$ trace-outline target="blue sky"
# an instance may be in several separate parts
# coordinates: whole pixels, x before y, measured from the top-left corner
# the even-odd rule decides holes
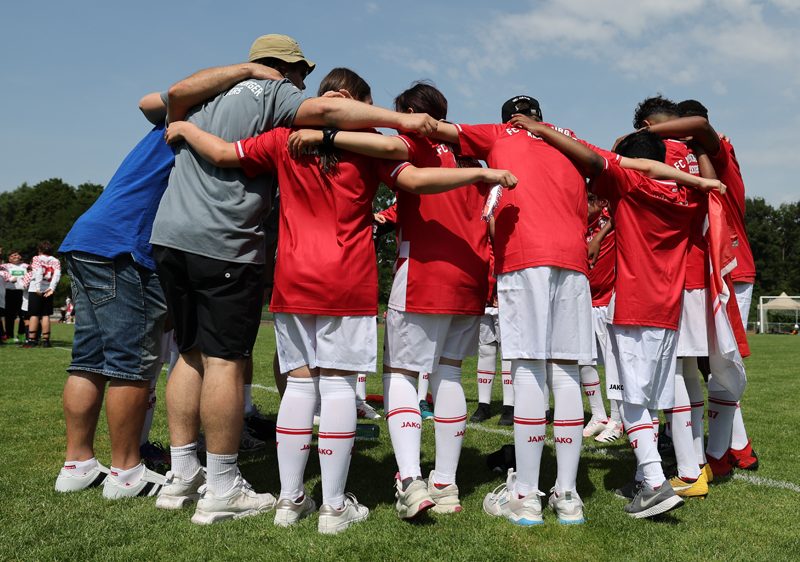
[[[144,93],[166,89],[170,84],[200,68],[244,61],[253,38],[268,32],[294,35],[317,68],[307,81],[307,94],[313,95],[322,76],[333,66],[347,66],[359,72],[372,86],[375,103],[390,107],[394,96],[416,79],[432,79],[449,99],[449,119],[461,122],[497,122],[502,101],[524,92],[540,99],[545,120],[570,128],[588,141],[608,148],[616,137],[630,130],[635,104],[658,91],[674,99],[697,98],[709,106],[712,124],[733,139],[749,193],[776,204],[800,199],[794,166],[800,153],[798,100],[800,84],[800,0],[643,0],[571,0],[527,2],[342,1],[262,2],[53,2],[40,2],[13,2],[4,7],[4,29],[0,37],[0,72],[3,77],[0,147],[0,191],[58,176],[74,185],[85,182],[107,183],[120,162],[148,128],[136,105]]]

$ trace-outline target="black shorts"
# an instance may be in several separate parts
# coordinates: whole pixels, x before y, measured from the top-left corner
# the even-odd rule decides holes
[[[229,359],[242,359],[251,355],[260,324],[263,289],[263,264],[252,264],[223,261],[161,246],[153,246],[156,267],[174,325],[177,344],[181,353],[196,349],[207,356]]]
[[[28,313],[29,317],[36,316],[38,317],[49,316],[53,315],[53,294],[46,298],[40,293],[35,293],[31,292],[28,296]]]

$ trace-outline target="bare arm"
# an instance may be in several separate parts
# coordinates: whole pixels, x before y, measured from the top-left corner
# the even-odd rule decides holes
[[[217,136],[202,130],[195,125],[186,121],[179,121],[168,124],[166,138],[167,142],[171,144],[182,140],[186,142],[204,159],[217,167],[230,168],[236,168],[240,167],[239,159],[237,155],[235,143],[230,143]]]
[[[334,147],[371,157],[395,160],[407,160],[409,156],[408,147],[400,138],[396,137],[364,132],[339,131],[334,138]],[[314,129],[302,129],[292,133],[288,140],[288,145],[291,156],[296,158],[306,147],[320,145],[323,140],[323,131]]]
[[[613,228],[613,221],[609,220],[592,239],[589,243],[588,248],[588,257],[591,268],[595,265],[600,254],[600,248],[603,240],[606,236]]]
[[[584,176],[593,178],[605,168],[605,159],[587,147],[564,134],[553,129],[526,116],[514,115],[509,123],[513,126],[525,129],[541,138],[568,157]]]
[[[462,186],[478,182],[483,182],[502,185],[506,187],[514,187],[517,183],[517,179],[510,171],[487,168],[457,168],[453,169],[441,168],[417,168],[410,165],[401,170],[397,178],[397,187],[406,191],[417,194],[432,194],[445,192]]]
[[[624,168],[636,170],[651,178],[665,180],[673,180],[683,185],[705,191],[716,190],[723,194],[726,189],[725,185],[715,179],[697,177],[660,162],[646,159],[642,159],[621,157],[620,164]]]
[[[168,93],[168,117],[170,122],[182,120],[189,109],[214,96],[240,82],[249,78],[264,80],[282,80],[284,76],[276,70],[258,63],[241,63],[227,66],[205,69],[195,73],[171,86]]]
[[[697,158],[701,176],[705,178],[714,179],[718,179],[716,171],[710,158],[705,150],[696,143],[692,141],[691,145],[694,153]]]
[[[155,125],[161,123],[165,120],[167,113],[167,108],[163,101],[159,92],[154,92],[144,96],[139,102],[139,108],[140,110],[148,121]]]
[[[352,130],[379,127],[392,128],[427,136],[437,129],[438,122],[427,114],[421,113],[399,113],[350,99],[330,97],[318,97],[305,100],[299,107],[294,120],[293,126],[326,126]]]
[[[692,116],[675,119],[646,127],[651,131],[663,137],[676,138],[685,138],[690,137],[697,143],[708,153],[714,155],[719,151],[719,136],[707,119],[699,116]]]
[[[431,135],[434,139],[452,144],[458,147],[459,143],[459,132],[457,127],[451,123],[439,122],[436,132]]]

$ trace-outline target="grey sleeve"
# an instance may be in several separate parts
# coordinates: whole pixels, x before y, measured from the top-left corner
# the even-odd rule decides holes
[[[274,127],[292,127],[295,116],[302,102],[306,99],[300,90],[287,80],[278,84],[275,93],[273,120]]]
[[[165,106],[168,107],[168,91],[164,91],[160,93],[160,97]]]

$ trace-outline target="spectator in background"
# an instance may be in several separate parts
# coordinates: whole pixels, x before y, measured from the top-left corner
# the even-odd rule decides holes
[[[26,292],[23,282],[25,275],[28,271],[28,264],[24,262],[19,251],[11,250],[7,262],[0,265],[0,276],[5,287],[5,313],[4,317],[5,327],[5,333],[8,338],[13,338],[15,333],[14,328],[15,320],[19,318],[18,331],[18,340],[23,343],[25,335],[25,317],[22,306],[24,293]]]
[[[50,317],[53,313],[53,295],[61,276],[61,265],[59,260],[53,256],[52,244],[48,241],[41,241],[38,246],[38,255],[32,260],[31,269],[31,281],[28,289],[29,295],[29,302],[28,311],[30,316],[28,329],[28,333],[24,347],[30,348],[38,345],[38,333],[41,322],[41,347],[51,347],[50,338]]]

